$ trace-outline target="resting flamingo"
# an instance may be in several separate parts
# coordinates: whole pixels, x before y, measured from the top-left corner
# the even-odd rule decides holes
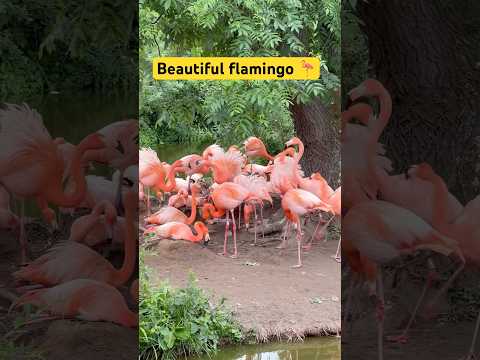
[[[189,225],[193,224],[196,218],[197,208],[197,197],[200,191],[199,185],[193,185],[192,188],[192,208],[191,213],[189,217],[175,207],[171,206],[167,206],[163,207],[153,215],[149,216],[145,219],[146,224],[152,224],[161,225],[170,222],[179,222],[184,223]]]
[[[144,235],[152,234],[162,238],[170,238],[176,240],[184,240],[196,243],[201,241],[203,239],[206,246],[210,239],[208,229],[204,223],[198,221],[194,224],[194,228],[197,233],[196,235],[193,233],[189,225],[179,222],[175,222],[164,223],[166,224],[151,227],[145,230]]]
[[[105,283],[90,279],[75,279],[50,288],[33,290],[26,293],[17,299],[12,305],[12,309],[28,304],[38,307],[52,315],[59,318],[75,318],[87,321],[106,321],[115,323],[127,327],[138,327],[138,315],[132,312],[128,307],[122,294],[114,287]]]
[[[53,286],[73,280],[81,278],[87,278],[107,283],[116,287],[119,287],[128,281],[133,273],[136,261],[136,252],[137,242],[134,229],[134,219],[136,215],[136,207],[137,203],[136,194],[130,191],[124,195],[124,201],[126,209],[126,229],[127,235],[125,243],[124,260],[121,269],[116,269],[111,263],[96,252],[87,246],[73,241],[64,242],[51,249],[49,252],[41,256],[25,267],[13,273],[15,279],[29,282],[46,286]]]

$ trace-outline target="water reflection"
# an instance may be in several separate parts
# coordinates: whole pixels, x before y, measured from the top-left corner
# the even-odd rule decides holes
[[[219,353],[212,357],[207,356],[198,358],[192,358],[192,360],[205,360],[209,359],[216,360],[336,360],[340,359],[340,341],[337,339],[312,339],[308,340],[303,343],[293,343],[288,344],[282,343],[263,345],[255,345],[231,347],[223,348]]]

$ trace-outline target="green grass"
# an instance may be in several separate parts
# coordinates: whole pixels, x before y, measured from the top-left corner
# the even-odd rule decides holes
[[[139,328],[140,359],[171,360],[194,354],[210,354],[216,352],[219,345],[226,343],[237,343],[243,340],[242,330],[222,301],[215,305],[211,304],[205,292],[196,286],[194,277],[191,276],[188,286],[180,289],[176,289],[164,283],[157,287],[151,287],[148,283],[148,271],[141,260],[141,285],[139,308],[140,321]]]
[[[12,342],[0,338],[0,360],[14,359],[17,360],[45,360],[46,358],[42,356],[41,352],[30,347],[31,346],[16,345]]]

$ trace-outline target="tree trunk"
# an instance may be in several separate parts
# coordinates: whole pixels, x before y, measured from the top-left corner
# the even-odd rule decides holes
[[[318,172],[328,181],[331,186],[335,188],[339,185],[340,169],[340,154],[339,131],[335,118],[326,106],[322,104],[321,100],[317,97],[307,104],[293,104],[290,109],[293,115],[295,128],[297,136],[302,140],[305,146],[305,152],[301,161],[301,166],[307,176],[314,172]]]
[[[443,1],[393,0],[381,1],[358,2],[358,15],[363,23],[362,29],[368,37],[370,64],[374,76],[383,83],[392,95],[393,114],[381,140],[387,145],[388,156],[393,160],[396,171],[403,171],[411,165],[426,161],[444,178],[452,192],[463,202],[472,198],[479,192],[475,167],[479,163],[478,138],[480,134],[479,109],[480,104],[478,90],[479,74],[474,57],[476,44],[469,44],[457,3]]]

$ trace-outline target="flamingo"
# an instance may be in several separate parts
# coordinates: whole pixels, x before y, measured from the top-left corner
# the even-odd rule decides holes
[[[238,254],[236,240],[236,224],[234,216],[234,209],[238,207],[243,203],[250,200],[257,200],[262,201],[256,195],[240,185],[232,182],[224,182],[216,187],[212,192],[211,197],[214,204],[206,203],[203,208],[203,215],[204,219],[208,219],[211,216],[216,217],[220,217],[226,214],[226,221],[224,243],[224,250],[220,255],[227,256],[227,247],[228,233],[230,224],[229,219],[229,212],[231,213],[233,226],[232,228],[234,247],[234,252],[231,258],[237,258]]]
[[[162,208],[154,214],[146,218],[145,221],[148,224],[155,224],[160,225],[171,222],[179,222],[184,223],[190,225],[194,222],[196,218],[197,204],[197,197],[201,189],[195,184],[192,188],[192,210],[190,216],[188,217],[181,211],[175,207],[171,206],[166,206]]]
[[[107,239],[113,237],[113,227],[117,220],[117,212],[115,207],[109,201],[102,201],[96,204],[91,214],[85,215],[78,218],[72,223],[69,240],[84,244],[91,247],[103,243]]]
[[[384,152],[382,145],[378,143],[378,139],[386,126],[390,117],[392,105],[391,98],[388,92],[381,83],[373,79],[367,79],[349,93],[350,98],[354,101],[363,96],[369,96],[378,97],[380,104],[380,112],[376,121],[371,121],[371,112],[364,106],[356,106],[346,112],[342,113],[342,126],[344,130],[342,134],[342,167],[346,170],[342,171],[342,181],[345,189],[343,203],[343,207],[347,209],[360,202],[377,198],[378,186],[376,172],[380,170],[391,171],[391,163],[389,159],[383,156]],[[363,131],[361,126],[348,124],[349,120],[359,115],[364,121],[369,121],[367,130]]]
[[[103,282],[118,287],[122,285],[128,281],[134,270],[136,259],[136,238],[134,228],[134,221],[136,209],[136,194],[131,191],[125,194],[126,220],[127,225],[126,228],[127,235],[125,243],[125,253],[123,265],[120,269],[116,269],[111,263],[96,252],[87,246],[73,241],[64,242],[51,249],[49,252],[41,256],[25,267],[13,273],[14,279],[26,281],[47,286],[53,286],[73,280],[81,278],[87,278]]]
[[[179,222],[174,221],[157,226],[151,227],[145,230],[144,235],[153,234],[162,238],[169,238],[177,240],[184,240],[192,242],[199,242],[204,238],[204,245],[207,245],[210,239],[208,229],[203,222],[198,221],[194,224],[194,228],[197,233],[198,234],[194,235],[189,225]]]
[[[10,206],[10,196],[6,189],[0,186],[0,229],[4,229],[10,231],[15,231],[19,228],[20,222],[17,216],[11,211]]]
[[[105,283],[89,279],[76,279],[50,288],[33,290],[26,293],[17,299],[12,305],[11,310],[23,305],[30,304],[36,306],[49,313],[60,318],[75,318],[87,321],[106,321],[115,323],[127,327],[138,327],[138,315],[132,312],[128,307],[121,293],[115,288]]]
[[[302,237],[303,237],[301,229],[300,217],[308,213],[321,210],[329,212],[332,211],[330,205],[325,203],[313,194],[307,191],[300,189],[292,189],[287,191],[283,197],[281,202],[283,210],[287,219],[294,224],[295,224],[297,232],[297,247],[298,263],[293,267],[302,267],[301,245]],[[285,246],[285,243],[280,246]]]
[[[208,160],[203,160],[200,164],[200,166],[207,166],[212,169],[213,173],[213,178],[216,184],[221,184],[227,182],[231,182],[237,175],[241,174],[243,163],[244,165],[244,158],[241,152],[234,148],[232,148],[225,152],[221,149],[214,148],[217,149],[210,154]]]
[[[267,182],[265,178],[259,176],[253,175],[247,176],[242,174],[235,177],[233,182],[240,185],[244,188],[249,190],[251,193],[256,195],[256,199],[247,202],[252,204],[253,208],[254,216],[254,246],[257,242],[257,233],[256,229],[257,221],[256,202],[260,204],[261,215],[262,227],[263,230],[263,201],[267,201],[273,204],[273,201],[270,195],[269,191],[269,187]],[[248,220],[248,214],[247,217]]]
[[[342,222],[343,239],[366,258],[377,265],[377,292],[378,340],[378,359],[383,360],[383,336],[384,304],[383,283],[380,266],[402,255],[411,254],[418,250],[427,249],[448,256],[455,254],[460,258],[461,264],[455,272],[439,292],[436,297],[440,296],[450,285],[463,268],[464,264],[464,259],[456,241],[441,234],[422,219],[410,211],[390,203],[378,200],[372,200],[359,203],[349,210]],[[417,304],[416,309],[423,299],[422,295]],[[414,311],[412,318],[416,315]]]
[[[246,156],[250,159],[260,157],[260,158],[264,158],[268,160],[273,161],[274,157],[268,153],[268,152],[265,145],[259,138],[251,136],[246,141],[245,139],[244,146]]]
[[[55,217],[53,210],[48,207],[48,202],[63,207],[74,207],[82,201],[86,192],[86,183],[84,175],[83,156],[88,151],[101,149],[105,147],[101,134],[94,133],[83,139],[76,147],[70,167],[70,176],[76,185],[73,193],[66,193],[63,188],[64,176],[64,163],[57,146],[44,126],[41,115],[27,106],[7,105],[5,109],[0,110],[0,142],[2,146],[0,153],[0,183],[12,194],[20,198],[35,198],[42,213],[47,222],[52,223]],[[20,238],[22,263],[26,263],[26,250],[27,246],[24,229],[23,202],[20,220]]]
[[[138,163],[138,145],[139,133],[138,120],[133,119],[121,120],[108,125],[97,131],[104,137],[106,146],[100,150],[94,150],[88,151],[83,158],[88,162],[93,161],[106,164],[116,169],[120,172],[120,178],[123,178],[124,171],[129,167]],[[124,211],[122,201],[121,187],[122,183],[118,182],[116,190],[116,199],[115,203],[118,213],[122,216]]]

